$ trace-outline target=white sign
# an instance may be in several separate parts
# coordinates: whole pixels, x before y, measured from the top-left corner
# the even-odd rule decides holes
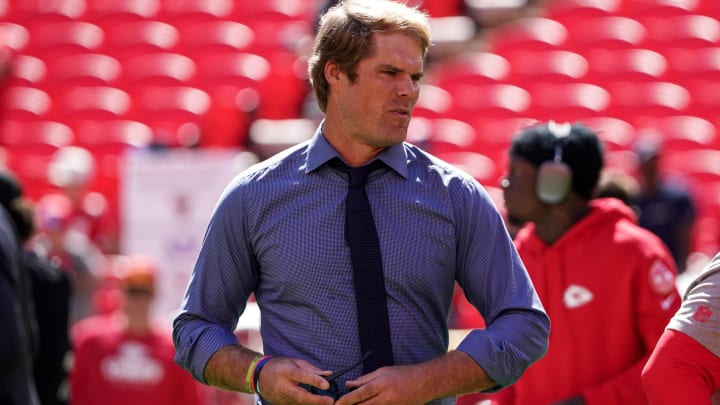
[[[177,313],[200,248],[209,219],[220,195],[235,175],[257,161],[257,156],[249,152],[240,152],[233,150],[180,150],[134,151],[126,156],[122,171],[120,190],[121,220],[120,252],[125,255],[141,254],[149,256],[156,260],[159,268],[156,278],[156,294],[154,314],[169,323]]]

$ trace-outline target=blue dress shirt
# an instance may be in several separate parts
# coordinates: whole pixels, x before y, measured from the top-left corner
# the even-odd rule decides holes
[[[174,322],[176,361],[201,381],[208,358],[220,348],[238,342],[233,332],[250,296],[254,293],[260,309],[263,350],[267,354],[305,359],[321,369],[339,370],[361,359],[349,249],[343,236],[347,175],[325,163],[339,155],[318,129],[313,138],[241,172],[226,189],[213,214],[180,311]],[[530,364],[546,353],[550,323],[499,214],[483,187],[472,177],[411,144],[405,143],[387,148],[377,156],[389,167],[371,173],[366,185],[380,239],[395,364],[412,364],[428,360],[448,351],[448,323],[455,280],[463,288],[470,302],[477,307],[487,323],[487,329],[472,331],[457,347],[468,354],[502,387],[515,382]],[[338,380],[339,388],[362,372],[359,367]],[[454,404],[453,397],[431,403]]]

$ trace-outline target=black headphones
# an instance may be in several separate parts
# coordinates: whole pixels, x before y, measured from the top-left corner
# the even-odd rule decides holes
[[[538,175],[536,192],[539,199],[543,202],[550,204],[558,203],[566,198],[570,189],[572,182],[572,170],[567,164],[563,162],[563,154],[562,139],[570,135],[572,131],[572,125],[569,123],[558,123],[549,120],[548,125],[549,132],[555,136],[555,153],[553,159],[542,163],[538,169]]]

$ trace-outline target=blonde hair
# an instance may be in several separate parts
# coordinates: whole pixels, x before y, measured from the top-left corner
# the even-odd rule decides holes
[[[321,111],[326,112],[329,86],[324,74],[325,65],[329,62],[335,62],[351,81],[355,79],[357,63],[370,54],[373,34],[377,32],[399,32],[407,34],[417,39],[425,55],[430,44],[429,15],[415,7],[411,7],[403,3],[390,0],[344,0],[331,8],[321,17],[312,55],[308,63],[309,78]]]

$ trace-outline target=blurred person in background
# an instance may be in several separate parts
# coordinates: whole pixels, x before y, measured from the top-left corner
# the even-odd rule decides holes
[[[169,327],[152,318],[151,311],[156,289],[156,265],[153,259],[138,255],[118,258],[120,277],[125,298],[120,311],[114,322],[101,323],[102,328],[93,330],[85,327],[84,334],[75,343],[70,395],[72,405],[127,405],[202,405],[205,393],[203,387],[172,361],[175,353]],[[72,336],[79,336],[74,331]]]
[[[38,221],[38,231],[32,241],[32,249],[49,258],[55,266],[59,267],[69,275],[73,292],[71,301],[70,320],[71,325],[84,318],[94,314],[93,298],[99,282],[99,277],[107,266],[107,259],[88,238],[85,234],[76,231],[71,226],[70,220],[72,216],[73,206],[72,201],[66,196],[62,194],[50,194],[42,197],[37,203],[36,210]]]
[[[637,197],[639,186],[636,181],[631,175],[619,170],[606,169],[602,171],[596,190],[593,192],[593,198],[614,198],[618,199],[633,209],[638,215],[637,207],[634,206],[634,201]]]
[[[640,378],[641,370],[671,316],[679,308],[680,298],[675,285],[676,269],[671,255],[659,238],[637,225],[635,214],[626,204],[615,198],[592,198],[604,164],[604,151],[597,134],[582,124],[558,123],[550,121],[525,128],[513,139],[509,152],[509,173],[502,183],[509,221],[524,225],[513,239],[552,322],[548,354],[529,368],[516,384],[494,395],[493,403],[505,405],[643,404],[647,402]]]
[[[69,324],[69,310],[72,291],[69,276],[47,257],[33,249],[29,242],[36,231],[34,206],[30,200],[20,197],[5,207],[10,215],[18,235],[21,249],[20,258],[21,271],[29,275],[31,287],[36,329],[32,339],[35,344],[33,371],[39,399],[43,405],[61,405],[67,403],[67,360],[70,353]],[[0,189],[11,189],[13,184],[18,184],[12,173],[7,172],[0,174]]]
[[[22,197],[22,188],[16,178],[4,170],[0,175],[0,319],[3,329],[0,335],[0,404],[15,405],[40,405],[33,375],[33,358],[37,340],[37,327],[33,307],[30,275],[21,268],[21,252],[19,236],[8,210],[18,204]]]
[[[669,405],[684,404],[703,405],[720,404],[720,253],[718,253],[699,274],[695,276],[685,291],[681,307],[670,321],[642,372],[642,378],[651,405]]]
[[[226,189],[213,214],[174,329],[178,362],[200,381],[232,390],[258,394],[264,404],[455,404],[457,394],[498,389],[513,383],[545,351],[550,324],[500,215],[485,189],[472,177],[405,141],[412,112],[418,98],[430,36],[428,15],[395,1],[344,0],[323,15],[308,69],[323,119],[312,138],[240,173]],[[471,330],[453,350],[449,350],[448,319],[456,280],[486,321],[486,328]],[[240,344],[233,332],[252,295],[258,304],[264,354]],[[353,220],[353,197],[356,191],[364,198],[363,214],[371,212],[375,218]],[[369,337],[385,336],[378,344],[365,344],[366,330],[381,323],[385,328]],[[355,250],[357,238],[379,249],[362,255]],[[379,314],[363,323],[363,310],[380,302]],[[377,285],[362,278],[366,258]],[[358,172],[370,175],[361,181],[351,174]],[[371,226],[367,234],[351,225]]]
[[[663,157],[662,142],[658,135],[647,133],[640,136],[634,147],[639,163],[639,179],[640,189],[633,203],[639,209],[639,225],[654,233],[667,245],[675,261],[679,273],[685,272],[688,256],[691,251],[691,231],[696,218],[696,210],[694,202],[685,182],[677,178],[672,181],[664,177],[662,162]]]
[[[90,188],[96,176],[96,163],[95,158],[89,150],[78,146],[64,146],[54,153],[48,166],[47,173],[49,182],[58,189],[57,193],[66,196],[71,203],[71,208],[66,219],[67,227],[75,233],[82,234],[104,253],[109,254],[117,253],[117,235],[108,212],[108,202],[105,196]]]

